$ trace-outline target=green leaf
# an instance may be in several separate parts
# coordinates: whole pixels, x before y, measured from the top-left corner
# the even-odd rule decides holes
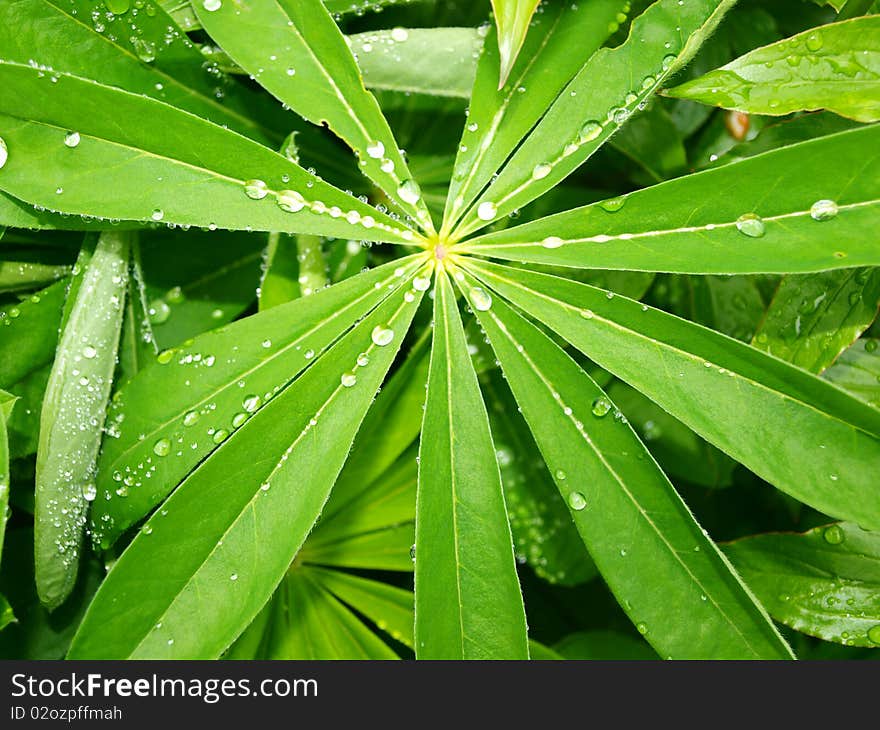
[[[553,648],[566,659],[573,660],[655,660],[659,658],[646,644],[624,634],[610,631],[587,631],[570,634],[555,644]]]
[[[146,368],[117,394],[108,415],[109,433],[100,457],[97,486],[100,497],[93,506],[92,529],[96,541],[107,547],[129,526],[147,514],[198,464],[217,449],[238,426],[272,402],[275,397],[358,320],[391,295],[404,274],[411,274],[418,264],[404,259],[375,269],[319,293],[241,320],[221,330],[201,336],[188,345],[162,354],[156,364]],[[173,394],[173,397],[157,398],[156,393]]]
[[[0,390],[0,557],[2,552],[8,514],[10,479],[10,461],[9,444],[7,434],[7,424],[16,403],[17,398],[13,395],[4,391]],[[4,624],[3,618],[5,611],[0,605],[0,630]],[[0,600],[5,601],[1,595]]]
[[[498,48],[491,32],[483,46],[468,112],[467,123],[459,146],[448,194],[443,231],[447,233],[533,127],[562,89],[612,32],[609,27],[626,5],[624,0],[595,0],[589,3],[548,3],[535,18],[522,53],[510,79],[501,89],[497,88],[501,62]]]
[[[96,465],[113,378],[127,286],[130,242],[127,233],[106,232],[98,239],[64,325],[42,407],[36,469],[35,519],[35,569],[37,589],[41,601],[52,611],[68,597],[76,582],[88,506],[96,495]]]
[[[540,0],[491,0],[497,29],[497,39],[500,62],[500,70],[498,84],[498,89],[502,88],[507,81],[528,33],[533,16]]]
[[[223,3],[207,8],[198,2],[194,6],[203,27],[238,64],[256,78],[263,87],[308,121],[326,125],[356,152],[362,172],[382,188],[394,202],[431,232],[430,216],[400,150],[375,98],[365,88],[356,63],[343,35],[320,0],[251,0],[246,3]]]
[[[659,0],[633,21],[627,41],[615,48],[604,48],[593,54],[506,163],[498,176],[483,192],[452,235],[459,239],[522,207],[556,185],[578,167],[644,104],[668,77],[686,63],[736,0],[694,0],[681,4],[676,0]],[[582,41],[576,37],[570,40],[569,49]]]
[[[236,229],[292,231],[406,243],[414,235],[383,214],[336,189],[275,152],[233,132],[158,101],[61,72],[47,73],[23,64],[6,62],[0,65],[0,82],[5,90],[0,102],[0,134],[7,146],[10,158],[0,172],[0,187],[16,197],[58,212],[97,217]],[[245,194],[248,181],[252,196],[265,196],[256,201]],[[152,123],[145,126],[138,122],[147,117]],[[282,202],[294,213],[283,210],[277,203]],[[297,195],[283,195],[285,187]]]
[[[270,233],[265,256],[265,269],[258,290],[260,312],[301,297],[301,290],[298,279],[299,275],[299,267],[297,259],[298,243],[296,237],[275,233]]]
[[[562,213],[457,245],[456,250],[512,260],[561,266],[692,273],[786,273],[880,264],[880,250],[870,237],[880,221],[880,177],[865,172],[877,164],[880,147],[880,126],[871,126],[793,145],[711,170],[684,177],[624,196]]]
[[[398,659],[397,655],[334,596],[323,587],[318,577],[309,569],[290,571],[286,577],[278,598],[267,643],[269,649],[267,659],[359,659],[363,660]]]
[[[69,274],[70,267],[62,265],[41,264],[23,261],[0,261],[0,292],[14,292],[24,290],[30,290],[44,287]]]
[[[304,547],[302,555],[304,561],[312,564],[353,569],[383,570],[407,572],[414,570],[410,550],[414,540],[414,525],[410,522],[399,526],[356,535],[325,544],[310,544]]]
[[[855,397],[859,398],[880,409],[880,342],[876,339],[861,339],[845,350],[835,364],[823,373],[823,377],[852,393]]]
[[[435,326],[419,458],[419,482],[416,519],[415,612],[416,656],[423,659],[526,659],[528,655],[526,624],[500,476],[485,409],[471,362],[453,291],[446,273],[439,271],[435,290],[434,315]]]
[[[863,478],[880,456],[880,413],[818,377],[725,336],[634,301],[562,279],[486,263],[469,263],[467,267],[503,296],[558,333],[596,363],[639,390],[693,430],[776,487],[828,515],[854,520],[870,529],[880,526],[880,506],[870,495],[870,487]],[[791,434],[813,434],[809,439],[791,438]]]
[[[631,428],[620,418],[608,397],[578,365],[534,325],[466,278],[462,284],[475,308],[552,475],[586,546],[619,603],[638,629],[662,656],[673,658],[791,658],[792,654],[766,615],[707,536]]]
[[[483,37],[476,28],[453,28],[401,29],[373,31],[348,36],[351,50],[356,59],[365,85],[369,88],[408,93],[428,94],[432,96],[469,98],[476,73],[476,60],[483,43]]]
[[[108,10],[90,18],[96,6],[92,0],[21,0],[0,6],[0,54],[4,60],[27,64],[34,58],[34,49],[38,49],[41,68],[61,71],[151,97],[228,127],[264,143],[278,137],[278,132],[265,129],[254,118],[254,109],[262,106],[257,95],[209,70],[201,53],[175,26],[163,9],[153,4],[150,12],[114,14]]]
[[[810,371],[820,373],[832,364],[875,319],[880,301],[880,269],[843,269],[841,270],[802,276],[789,276],[784,278],[775,296],[764,321],[753,342],[756,347]]]
[[[794,629],[825,640],[852,646],[880,648],[880,533],[866,531],[851,523],[836,523],[801,534],[765,534],[739,540],[725,545],[724,550],[776,620]]]
[[[281,580],[324,505],[361,422],[393,360],[421,297],[400,295],[399,287],[396,295],[386,300],[315,362],[295,384],[281,392],[249,420],[213,456],[202,463],[149,520],[110,571],[78,631],[70,651],[71,658],[112,657],[217,658],[255,617]],[[118,605],[132,606],[132,610],[120,613]],[[194,615],[201,617],[196,628],[191,621]],[[182,550],[181,537],[186,535],[186,547]]]
[[[716,70],[667,91],[667,95],[752,114],[785,115],[793,112],[826,109],[861,122],[870,122],[880,120],[880,16],[871,15],[807,30],[792,37],[754,50]]]
[[[549,582],[569,586],[577,585],[595,577],[596,571],[571,518],[568,508],[559,493],[524,420],[517,412],[517,403],[497,372],[484,376],[481,381],[483,395],[486,402],[502,480],[517,560],[528,563],[535,573]]]
[[[8,624],[16,622],[16,618],[13,610],[7,599],[0,594],[0,631],[2,631]]]
[[[413,593],[387,584],[345,573],[309,567],[309,573],[326,589],[375,623],[379,629],[386,632],[394,639],[413,649],[413,623],[414,601]]]

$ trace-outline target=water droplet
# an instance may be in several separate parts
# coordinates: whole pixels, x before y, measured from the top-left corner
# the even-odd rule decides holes
[[[429,289],[431,284],[431,281],[430,277],[415,277],[412,284],[413,289],[417,291],[425,291]]]
[[[367,153],[369,157],[374,159],[378,159],[382,158],[385,152],[385,148],[384,144],[380,141],[376,141],[369,145],[366,149]]]
[[[603,128],[601,124],[596,121],[587,121],[580,129],[578,135],[578,139],[580,143],[585,143],[596,139],[602,132]]]
[[[2,168],[6,163],[8,159],[8,149],[5,141],[0,137],[0,168]]]
[[[82,494],[84,499],[89,502],[94,501],[97,495],[97,490],[96,485],[92,482],[91,482],[84,485],[82,489]]]
[[[83,349],[82,353],[84,358],[91,359],[95,358],[97,354],[97,349],[90,345],[86,345]]]
[[[585,319],[591,319],[595,316],[594,315],[593,311],[588,309],[584,309],[580,311],[580,316]]]
[[[614,198],[608,199],[600,202],[599,207],[606,212],[613,213],[622,209],[626,201],[626,196],[619,196]]]
[[[823,530],[823,536],[826,542],[832,545],[839,545],[844,541],[845,535],[839,525],[831,525]]]
[[[421,199],[421,191],[418,185],[415,181],[410,179],[403,182],[399,187],[397,192],[400,199],[409,204],[414,205]]]
[[[877,624],[869,629],[867,632],[867,637],[871,642],[875,644],[880,645],[880,624]]]
[[[219,429],[213,434],[212,439],[214,443],[218,444],[222,442],[227,438],[229,434],[227,430],[223,429]]]
[[[823,199],[815,202],[811,207],[810,214],[813,219],[820,222],[830,220],[836,217],[839,211],[837,203],[831,200]]]
[[[472,133],[478,131],[479,127],[477,123],[471,123],[467,125],[467,130]]]
[[[156,58],[156,47],[154,43],[143,39],[135,39],[133,42],[133,46],[137,56],[142,61],[146,63],[152,63]]]
[[[549,249],[555,249],[561,247],[564,243],[563,239],[559,237],[555,236],[551,236],[544,239],[541,243],[542,247]]]
[[[266,349],[270,348],[272,346],[272,342],[271,339],[266,339],[261,342],[261,346]]]
[[[568,501],[570,508],[576,511],[581,511],[585,509],[587,505],[586,497],[581,492],[573,492],[569,494]]]
[[[167,438],[161,438],[155,442],[153,449],[153,453],[161,457],[167,456],[170,452],[171,448],[171,441]]]
[[[248,395],[244,400],[242,405],[244,409],[247,413],[252,413],[258,410],[261,404],[262,400],[259,395],[253,394],[255,395]]]
[[[364,367],[368,366],[370,361],[368,355],[365,353],[360,353],[357,358],[356,362],[359,367]]]
[[[148,308],[148,313],[151,324],[161,324],[165,322],[169,319],[171,313],[171,309],[167,303],[161,299],[156,299],[151,302]]]
[[[556,479],[562,481],[564,480],[568,477],[564,471],[560,469],[555,471],[555,477]]]
[[[487,221],[493,220],[497,214],[497,208],[495,204],[489,200],[478,205],[477,215],[480,220]]]
[[[408,31],[405,29],[400,27],[396,27],[392,29],[390,34],[392,39],[396,42],[404,42],[409,38]]]
[[[75,148],[80,144],[81,138],[79,132],[72,131],[67,133],[64,139],[64,143],[67,147],[71,148]]]
[[[236,413],[231,422],[232,426],[236,429],[239,428],[244,424],[248,417],[246,413]]]
[[[210,12],[214,12],[221,8],[222,0],[203,0],[202,6],[206,11]]]
[[[393,329],[382,325],[377,325],[372,331],[371,336],[372,342],[377,346],[383,347],[391,343],[394,337]]]
[[[740,232],[749,237],[759,238],[765,235],[765,225],[762,219],[756,214],[750,212],[739,217],[736,222],[736,227]]]
[[[612,410],[612,404],[606,397],[597,397],[592,404],[591,411],[595,417],[601,418],[607,415]]]
[[[492,298],[490,294],[481,287],[475,287],[469,291],[469,298],[472,306],[478,311],[488,311],[492,305]]]
[[[806,39],[805,44],[808,50],[814,52],[821,50],[823,43],[820,31],[816,30],[808,35]]]
[[[637,629],[640,634],[644,635],[647,633],[648,629],[646,624],[642,622],[638,622],[636,626]]]
[[[357,376],[353,373],[343,373],[341,377],[340,381],[343,387],[350,388],[357,384]]]
[[[538,180],[545,178],[552,172],[552,165],[545,163],[534,166],[532,174],[533,179]]]
[[[156,222],[161,221],[164,217],[164,210],[157,208],[152,211],[151,215],[151,219]]]
[[[286,212],[296,213],[302,210],[306,205],[303,197],[299,192],[290,190],[283,190],[278,194],[277,201],[277,205]]]
[[[233,581],[235,581],[239,578],[238,577],[237,573],[232,573],[230,576],[230,580]]]
[[[184,425],[188,427],[195,425],[200,419],[200,414],[196,411],[190,411],[185,414],[183,421]]]
[[[304,354],[304,358],[307,360],[314,358],[315,354],[314,350],[312,349],[308,349]]]
[[[250,198],[256,200],[260,200],[266,197],[269,191],[267,184],[263,180],[257,179],[252,179],[245,181],[244,188],[246,195]]]

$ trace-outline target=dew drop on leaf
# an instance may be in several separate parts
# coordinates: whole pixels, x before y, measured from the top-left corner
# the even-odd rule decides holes
[[[5,141],[0,137],[0,168],[4,167],[8,159],[8,149]]]
[[[153,449],[153,453],[158,456],[163,457],[169,454],[171,449],[171,441],[167,438],[161,438],[155,442]]]
[[[490,294],[481,287],[475,287],[469,291],[469,298],[472,306],[478,311],[488,311],[492,305],[492,298]]]
[[[190,411],[185,414],[183,421],[184,425],[188,427],[195,425],[200,419],[200,414],[196,411]]]
[[[570,508],[576,511],[581,511],[587,507],[587,502],[585,496],[579,492],[573,492],[569,494],[568,501]]]
[[[81,140],[80,133],[75,131],[66,133],[64,140],[64,144],[70,148],[75,148],[79,145]]]
[[[812,219],[821,222],[830,220],[836,217],[839,211],[837,203],[831,200],[825,199],[816,201],[811,207],[810,214]]]
[[[607,415],[613,407],[611,403],[606,397],[599,397],[594,400],[592,404],[591,411],[595,417],[601,418]]]
[[[564,242],[562,238],[555,236],[551,236],[544,239],[541,243],[542,247],[549,249],[554,249],[558,248],[562,246]]]
[[[431,280],[429,277],[415,277],[412,284],[413,289],[417,291],[425,291],[430,288]]]
[[[278,193],[277,205],[286,212],[296,213],[302,210],[305,206],[305,201],[302,195],[298,191],[285,190]]]
[[[602,132],[603,127],[598,121],[587,121],[580,129],[578,135],[578,139],[580,143],[585,143],[596,139]]]
[[[148,308],[148,313],[151,324],[161,324],[165,322],[169,319],[171,313],[171,309],[167,303],[161,299],[156,299],[151,302]]]
[[[370,158],[374,159],[378,159],[382,158],[385,152],[385,148],[384,144],[380,141],[375,141],[366,148],[367,153]]]
[[[839,545],[845,540],[845,536],[841,528],[837,525],[832,525],[823,530],[823,536],[826,542],[832,545]]]
[[[157,208],[152,211],[151,216],[152,220],[157,222],[162,220],[164,217],[164,210]]]
[[[267,185],[263,180],[257,179],[249,179],[244,184],[244,189],[247,196],[252,199],[256,200],[260,200],[266,197],[269,191]]]
[[[533,169],[532,175],[533,179],[538,180],[545,178],[552,172],[552,166],[546,163],[537,164]]]
[[[219,429],[213,434],[212,438],[213,442],[218,444],[222,442],[227,438],[229,434],[227,430],[223,429]]]
[[[761,238],[765,233],[765,225],[762,219],[756,214],[750,212],[739,217],[736,222],[736,227],[740,233],[753,238]]]
[[[867,632],[867,637],[873,644],[880,645],[880,623],[870,628]]]
[[[97,349],[90,345],[86,345],[83,349],[82,353],[84,358],[89,359],[94,359],[97,354]]]
[[[391,343],[394,337],[394,333],[392,329],[383,325],[377,325],[372,331],[371,336],[372,342],[377,346],[383,347]]]
[[[214,12],[221,8],[222,0],[203,0],[202,6],[206,11],[210,12]]]
[[[490,201],[486,201],[479,205],[477,211],[477,215],[480,220],[487,221],[493,220],[497,214],[497,209],[496,204]]]
[[[97,489],[95,483],[89,482],[83,486],[82,490],[82,494],[84,499],[89,502],[94,501],[97,495]]]
[[[600,202],[599,207],[606,212],[613,213],[622,209],[626,201],[626,196],[618,196],[620,197],[611,198]]]
[[[409,204],[413,205],[417,203],[421,197],[421,191],[418,185],[415,181],[410,179],[403,182],[399,187],[397,192],[400,199]],[[393,162],[391,168],[393,171]],[[383,170],[386,168],[383,164]]]
[[[252,413],[259,409],[262,400],[259,395],[254,394],[252,395],[248,395],[243,401],[242,406],[247,413]]]
[[[341,377],[340,381],[343,387],[350,388],[357,384],[357,376],[353,373],[344,373]]]

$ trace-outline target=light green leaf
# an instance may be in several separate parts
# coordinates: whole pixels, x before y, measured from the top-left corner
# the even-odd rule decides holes
[[[203,335],[189,345],[161,354],[158,363],[145,369],[116,395],[108,415],[109,433],[100,457],[97,486],[100,497],[92,509],[92,531],[96,541],[107,547],[126,529],[153,509],[185,476],[229,437],[235,441],[236,428],[273,401],[276,395],[308,367],[360,318],[382,302],[402,283],[402,275],[414,273],[417,263],[412,259],[398,261],[375,269],[319,293],[236,322],[225,329]],[[158,392],[170,397],[155,398]]]
[[[296,237],[275,233],[271,233],[268,238],[265,256],[265,267],[258,291],[259,301],[259,310],[262,311],[294,300],[301,296],[301,289],[298,281],[299,269],[297,258],[298,243]]]
[[[472,262],[467,267],[505,297],[558,333],[599,365],[636,388],[706,439],[779,489],[829,515],[857,521],[870,529],[880,526],[880,504],[870,496],[870,486],[864,477],[880,457],[880,412],[817,377],[737,341],[642,304],[582,284],[492,264]],[[790,438],[792,433],[815,435],[806,440]]]
[[[766,615],[707,536],[631,428],[618,414],[610,399],[576,363],[536,327],[467,278],[461,283],[475,308],[552,475],[586,546],[617,600],[638,629],[662,656],[679,659],[792,658],[791,652]]]
[[[833,363],[875,319],[880,303],[880,269],[841,269],[840,270],[801,276],[789,276],[783,279],[761,327],[752,342],[756,347],[810,371],[820,373]]]
[[[880,533],[866,531],[851,523],[836,523],[801,534],[765,534],[739,540],[723,546],[725,551],[775,619],[796,630],[827,640],[847,645],[880,648]]]
[[[413,624],[414,600],[413,593],[384,583],[337,571],[309,568],[309,574],[338,598],[348,604],[375,623],[379,629],[386,632],[394,639],[411,648],[413,647]]]
[[[430,216],[399,148],[375,98],[365,88],[356,63],[345,38],[320,0],[250,0],[246,3],[194,4],[195,10],[204,28],[237,63],[256,78],[263,87],[304,118],[316,124],[325,124],[356,152],[362,172],[375,182],[408,214],[414,216],[425,229],[432,233]]]
[[[356,535],[325,544],[311,543],[303,548],[302,560],[311,564],[353,569],[383,570],[409,572],[414,570],[410,553],[414,540],[414,525],[410,522],[402,525]]]
[[[540,0],[491,0],[494,12],[500,61],[500,70],[498,84],[498,90],[506,84],[529,30],[531,21]]]
[[[350,47],[356,59],[365,85],[369,88],[408,93],[428,94],[432,96],[470,98],[476,70],[476,60],[483,43],[483,37],[476,28],[447,28],[409,29],[399,28],[361,33],[348,36]]]
[[[70,658],[103,657],[217,658],[253,619],[278,585],[321,511],[362,420],[386,374],[422,297],[402,297],[398,288],[396,295],[386,300],[341,339],[294,384],[272,399],[191,475],[154,514],[113,567],[91,605],[71,648]],[[120,612],[117,605],[131,606],[131,610]],[[201,617],[196,627],[191,617]]]
[[[42,288],[69,274],[70,266],[45,264],[22,261],[0,261],[0,292],[12,292]]]
[[[627,41],[616,48],[604,48],[593,54],[559,96],[491,184],[485,189],[452,235],[459,239],[522,207],[556,185],[578,167],[644,104],[667,78],[686,63],[715,28],[735,0],[691,0],[684,4],[675,0],[659,0],[633,21]],[[580,38],[571,38],[570,44],[580,44]]]
[[[95,483],[98,452],[103,435],[103,426],[112,384],[127,286],[130,242],[127,233],[108,232],[101,235],[94,248],[63,328],[42,408],[36,469],[35,522],[35,573],[39,598],[51,611],[63,603],[73,589],[78,570],[88,506],[97,494]]]
[[[7,144],[9,159],[0,172],[0,187],[21,200],[59,212],[99,217],[236,229],[292,231],[405,243],[415,235],[383,214],[336,189],[275,152],[233,132],[155,100],[56,71],[52,76],[24,64],[5,62],[0,65],[0,83],[5,89],[0,101],[0,135]],[[152,121],[147,127],[138,122],[146,117]]]
[[[264,106],[260,97],[239,84],[210,71],[201,53],[174,24],[161,7],[152,6],[150,11],[115,13],[99,10],[95,20],[91,16],[98,6],[91,0],[18,0],[0,6],[0,55],[4,60],[27,64],[33,59],[43,68],[70,73],[151,97],[228,127],[264,143],[280,136],[278,131],[268,130],[255,120],[254,110]]]
[[[612,32],[610,27],[627,4],[623,0],[594,0],[589,3],[549,3],[535,16],[522,53],[510,79],[501,89],[497,89],[501,61],[493,30],[486,39],[480,58],[467,118],[449,186],[443,230],[447,233],[541,117],[556,96]]]
[[[877,121],[880,117],[880,16],[870,15],[807,30],[790,38],[756,49],[716,70],[667,91],[667,95],[752,114],[785,115],[793,112],[826,109],[861,122]]]
[[[9,444],[7,434],[7,425],[17,400],[13,394],[0,390],[0,556],[2,552],[8,514],[9,491],[10,485],[10,461]],[[6,613],[0,605],[0,630],[4,624],[2,616]],[[5,601],[0,595],[0,600]]]
[[[471,362],[455,299],[448,277],[441,269],[436,280],[434,309],[434,334],[419,458],[419,483],[416,514],[415,617],[416,656],[423,659],[527,659],[528,653],[525,618],[501,482],[485,409]]]
[[[861,339],[845,350],[835,364],[823,373],[823,377],[848,391],[857,397],[880,409],[880,342],[876,339]]]
[[[684,177],[621,197],[562,213],[460,244],[455,250],[519,261],[575,267],[694,273],[768,273],[803,272],[880,263],[880,250],[871,237],[880,222],[880,177],[867,173],[880,160],[880,126],[871,126],[793,145],[711,170]]]
[[[287,575],[278,594],[266,643],[268,659],[311,659],[364,660],[397,659],[397,655],[368,627],[325,588],[311,569],[293,570]]]

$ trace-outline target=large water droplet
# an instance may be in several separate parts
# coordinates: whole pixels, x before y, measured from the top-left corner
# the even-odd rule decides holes
[[[154,443],[153,450],[154,454],[161,457],[167,456],[170,452],[171,448],[171,441],[167,438],[161,438]]]
[[[533,179],[538,180],[545,178],[552,172],[552,165],[545,163],[534,166],[532,174]]]
[[[95,358],[97,354],[97,349],[90,345],[86,345],[83,349],[82,353],[84,358],[91,359]]]
[[[2,168],[6,163],[8,159],[8,149],[5,141],[0,137],[0,168]]]
[[[353,373],[343,373],[341,377],[340,381],[343,387],[350,388],[357,384],[357,376]]]
[[[165,322],[169,319],[171,312],[170,306],[162,299],[156,299],[151,302],[148,308],[148,313],[151,324],[161,324]]]
[[[405,202],[409,204],[414,205],[418,202],[421,197],[421,191],[418,185],[415,181],[410,179],[403,182],[398,189],[398,196]]]
[[[626,196],[619,196],[617,197],[608,199],[600,202],[599,207],[606,212],[613,213],[622,209],[626,201]]]
[[[497,214],[497,206],[492,201],[487,201],[479,204],[477,211],[477,215],[480,220],[487,221],[493,220]]]
[[[580,492],[571,492],[568,498],[569,506],[576,511],[581,511],[586,508],[587,504],[585,496]]]
[[[261,404],[262,400],[259,395],[253,394],[255,395],[248,395],[244,400],[242,404],[245,411],[249,413],[252,413],[258,410]]]
[[[75,148],[79,145],[81,140],[80,133],[75,131],[71,131],[66,134],[64,139],[64,143],[67,147],[71,148]]]
[[[290,190],[285,190],[278,193],[277,204],[283,211],[294,213],[301,211],[305,206],[305,201],[303,197],[299,192]]]
[[[838,525],[832,525],[823,530],[823,536],[826,542],[832,545],[837,545],[842,543],[845,538],[843,531]]]
[[[594,416],[601,418],[607,415],[613,407],[611,403],[606,397],[599,397],[594,400],[592,404],[591,410]]]
[[[190,411],[185,414],[183,421],[184,425],[188,427],[195,425],[200,419],[200,414],[196,411]]]
[[[551,236],[544,239],[541,243],[542,247],[549,249],[555,249],[561,247],[564,243],[563,239],[559,237],[555,236]]]
[[[867,632],[867,637],[871,642],[875,644],[880,645],[880,624],[877,624],[869,629]]]
[[[830,220],[836,217],[839,211],[837,203],[831,200],[823,199],[815,202],[811,207],[810,214],[813,219],[820,222]]]
[[[816,30],[808,35],[806,39],[805,44],[808,50],[814,52],[821,50],[823,42],[820,31]]]
[[[246,195],[250,198],[256,200],[260,200],[266,197],[269,191],[267,184],[263,180],[257,179],[252,179],[245,181],[244,188]]]
[[[765,233],[765,225],[761,217],[753,213],[747,213],[739,217],[736,222],[736,226],[739,231],[748,237],[757,238],[762,237]]]
[[[409,38],[408,31],[405,29],[400,27],[396,27],[391,30],[391,38],[396,42],[404,42]]]
[[[376,141],[369,145],[366,149],[367,153],[369,157],[374,159],[378,159],[382,158],[385,152],[385,148],[384,144],[380,141]]]
[[[469,291],[469,298],[472,306],[478,311],[488,311],[492,305],[492,298],[490,294],[481,287],[475,287]]]
[[[383,325],[377,325],[372,331],[371,336],[372,342],[377,346],[381,347],[386,346],[392,342],[394,337],[393,329]]]
[[[587,121],[580,129],[578,135],[578,139],[582,144],[593,140],[601,135],[603,127],[596,121]]]
[[[202,6],[206,11],[210,12],[214,12],[218,10],[222,5],[222,0],[203,0]]]
[[[412,284],[413,289],[417,291],[425,291],[429,289],[431,284],[431,280],[430,277],[415,277]]]
[[[97,490],[96,486],[93,482],[89,482],[83,486],[82,491],[83,498],[87,501],[91,502],[95,500],[97,494]]]
[[[229,434],[227,430],[223,429],[219,429],[213,434],[212,438],[213,442],[217,444],[221,443],[227,438]]]

